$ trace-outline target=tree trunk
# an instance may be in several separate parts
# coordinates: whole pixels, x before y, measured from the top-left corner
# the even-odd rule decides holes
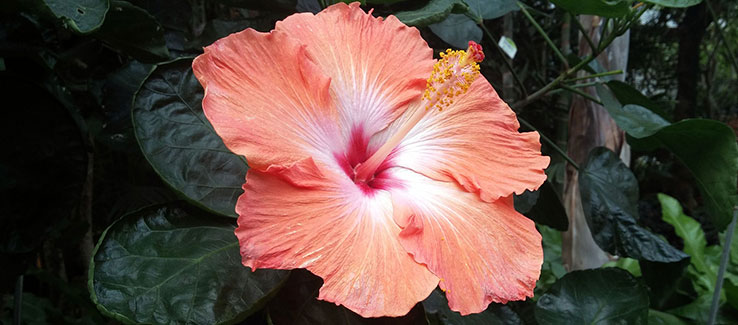
[[[697,116],[697,88],[700,77],[700,45],[705,34],[709,21],[705,3],[704,2],[688,8],[683,19],[680,23],[678,29],[679,44],[678,49],[677,76],[678,85],[675,112],[675,120]]]
[[[625,141],[625,136],[603,107],[576,94],[572,101],[569,117],[569,133],[567,151],[568,155],[581,166],[585,161],[591,149],[600,146],[605,146],[619,154],[628,165],[630,158],[630,149]],[[562,249],[562,257],[568,270],[574,270],[599,267],[610,259],[608,254],[601,250],[593,239],[584,215],[580,197],[577,170],[571,166],[567,166],[564,190],[564,203],[569,219],[570,225],[568,231],[563,234]],[[611,43],[609,48],[596,59],[605,70],[626,70],[629,46],[629,31]],[[596,45],[600,36],[600,17],[582,15],[580,21]],[[579,45],[579,57],[591,53],[591,49],[584,38],[580,36]],[[597,97],[594,87],[580,88],[591,95]],[[622,74],[617,78],[624,79]]]

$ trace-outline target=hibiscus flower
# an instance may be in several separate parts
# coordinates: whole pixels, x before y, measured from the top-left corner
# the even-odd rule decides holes
[[[446,294],[451,309],[466,314],[483,311],[491,303],[530,298],[542,265],[541,238],[533,222],[514,210],[511,194],[537,189],[546,177],[543,171],[550,161],[540,153],[539,135],[535,132],[519,133],[517,118],[478,71],[483,53],[474,42],[467,51],[446,51],[438,62],[416,28],[407,27],[392,15],[383,20],[361,10],[358,4],[338,3],[315,15],[308,13],[295,14],[276,24],[275,30],[265,34],[249,29],[218,40],[193,61],[193,71],[206,90],[202,110],[232,152],[247,157],[250,167],[236,207],[242,263],[254,270],[260,268],[283,269],[305,268],[325,280],[317,298],[342,305],[365,317],[402,316],[439,286]]]

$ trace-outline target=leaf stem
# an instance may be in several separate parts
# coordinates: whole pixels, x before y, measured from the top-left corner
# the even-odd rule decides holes
[[[592,101],[600,105],[603,105],[601,101],[599,99],[580,90],[565,84],[561,84],[560,86],[566,90],[572,92]]]
[[[513,68],[511,62],[513,60],[508,60],[505,58],[506,54],[504,52],[500,47],[497,40],[487,28],[484,24],[482,19],[480,18],[477,20],[475,20],[477,23],[494,45],[498,52],[502,57],[503,61],[521,90],[522,94],[527,97],[528,93],[522,81],[517,74]]]
[[[588,79],[607,76],[614,75],[622,74],[624,72],[621,70],[614,70],[610,71],[589,75],[587,76],[577,77],[565,80],[565,82],[570,82]]]
[[[535,20],[527,10],[525,7],[525,5],[518,1],[516,3],[528,20],[532,23],[535,28],[554,52],[561,61],[565,68],[569,68],[568,61],[566,58],[552,40],[548,36],[542,28]]]
[[[581,34],[585,39],[593,52],[597,50],[597,48],[593,41],[588,34],[588,33],[581,24],[581,23],[577,17],[575,15],[572,20],[574,21]]]
[[[15,288],[14,297],[14,301],[13,324],[15,325],[20,325],[22,316],[22,301],[23,293],[24,275],[22,274],[17,277]]]
[[[558,153],[569,163],[577,170],[580,170],[579,166],[573,159],[568,156],[564,150],[557,145],[549,138],[539,130],[531,124],[524,119],[518,116],[518,120],[519,120],[521,124],[534,131],[538,132],[542,140],[550,146]]]
[[[738,72],[738,62],[731,48],[729,43],[726,38],[723,30],[718,22],[718,17],[714,11],[709,0],[705,0],[706,5],[712,16],[717,30],[719,35],[722,40],[732,64],[734,69],[737,74]]]
[[[709,318],[707,324],[711,325],[715,323],[717,313],[719,305],[720,295],[723,283],[726,268],[731,248],[733,234],[735,229],[736,221],[738,218],[738,207],[734,207],[732,220],[726,230],[727,231],[723,248],[721,259],[711,304]]]

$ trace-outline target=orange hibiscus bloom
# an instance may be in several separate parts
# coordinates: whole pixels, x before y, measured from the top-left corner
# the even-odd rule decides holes
[[[361,10],[356,2],[350,5],[338,3],[315,15],[308,13],[295,14],[278,23],[269,34],[248,29],[215,42],[193,61],[194,73],[205,88],[203,111],[230,150],[247,158],[251,167],[236,207],[239,225],[235,232],[239,240],[243,264],[252,268],[294,269],[305,268],[324,279],[318,298],[340,304],[365,317],[404,315],[438,285],[445,291],[451,308],[464,314],[480,312],[492,302],[506,302],[532,296],[542,261],[541,238],[532,221],[513,210],[511,195],[539,187],[546,177],[543,171],[550,161],[540,153],[539,135],[535,132],[519,133],[517,118],[478,71],[483,53],[474,42],[467,51],[447,51],[439,62],[433,59],[432,52],[415,28],[407,27],[391,15],[385,21]]]

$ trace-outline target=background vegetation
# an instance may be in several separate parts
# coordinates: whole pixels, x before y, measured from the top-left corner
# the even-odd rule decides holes
[[[502,305],[493,304],[482,314],[463,317],[449,310],[441,291],[435,292],[403,318],[366,320],[336,305],[314,299],[322,281],[304,270],[251,272],[239,264],[233,207],[247,168],[244,159],[228,152],[201,114],[202,89],[191,73],[190,60],[215,40],[242,29],[271,30],[276,22],[295,12],[318,12],[332,0],[7,0],[0,4],[0,89],[5,117],[0,120],[4,148],[0,156],[0,273],[0,320],[4,323],[228,323],[261,324],[390,322],[420,324],[556,324],[606,322],[647,323],[736,323],[738,307],[738,240],[732,240],[738,166],[735,131],[738,126],[738,48],[738,1],[703,0],[551,0],[367,0],[361,4],[378,16],[396,15],[405,23],[416,27],[436,53],[449,47],[464,47],[469,38],[481,42],[488,54],[481,71],[519,115],[523,129],[538,129],[544,136],[544,153],[553,157],[548,180],[539,191],[516,197],[516,208],[537,222],[544,239],[545,261],[534,299]],[[511,59],[497,45],[502,35],[516,43],[517,54]]]

